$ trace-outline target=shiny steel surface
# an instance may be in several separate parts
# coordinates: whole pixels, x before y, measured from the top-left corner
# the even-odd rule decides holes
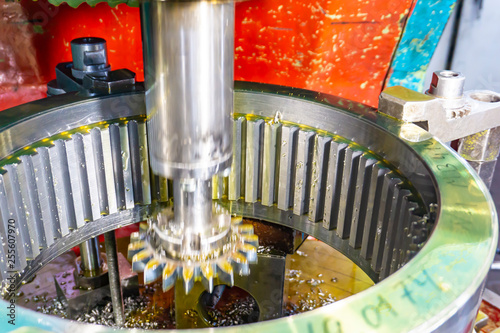
[[[241,142],[241,154],[234,154],[227,194],[231,212],[286,225],[307,233],[338,249],[353,260],[375,280],[395,272],[370,289],[337,303],[293,317],[226,329],[266,332],[289,331],[410,332],[465,332],[469,323],[474,319],[484,280],[496,248],[497,236],[496,213],[484,184],[454,153],[420,129],[373,112],[368,108],[336,97],[294,89],[252,84],[240,84],[235,100],[234,142]],[[52,149],[63,146],[72,154],[72,141],[81,139],[79,134],[49,139],[45,148],[23,149],[45,138],[73,129],[80,132],[84,150],[89,128],[79,127],[120,118],[113,115],[124,114],[136,119],[125,124],[118,122],[102,129],[94,128],[90,131],[109,138],[111,156],[122,156],[121,150],[128,152],[123,159],[111,158],[110,167],[104,164],[104,174],[118,183],[111,182],[116,195],[107,197],[117,208],[110,209],[109,216],[95,217],[74,199],[75,209],[93,217],[93,222],[69,219],[67,209],[54,218],[42,205],[40,214],[30,214],[26,221],[30,231],[21,237],[32,235],[31,231],[40,228],[36,216],[58,224],[43,223],[47,246],[18,248],[25,279],[35,273],[38,266],[81,241],[125,224],[143,219],[148,214],[150,201],[132,201],[129,206],[118,204],[126,199],[125,192],[134,198],[146,195],[150,178],[130,167],[130,159],[137,159],[147,166],[147,154],[144,161],[136,155],[142,150],[130,146],[132,135],[144,146],[145,138],[140,115],[145,113],[139,93],[75,102],[76,97],[67,95],[68,105],[60,99],[43,101],[30,105],[30,115],[23,113],[24,107],[1,115],[0,141],[8,143],[0,148],[3,162],[11,165],[2,176],[0,187],[0,208],[2,219],[21,214],[14,203],[11,189],[21,187],[21,198],[29,198],[33,188],[24,186],[11,172],[25,176],[30,164],[25,162],[47,152],[50,163],[68,164],[71,160],[58,160]],[[66,332],[83,326],[56,318],[39,315],[18,306],[19,325],[34,326],[55,332]],[[63,178],[59,182],[42,186],[44,193],[54,193],[56,203],[68,196],[56,185],[73,184],[73,177]],[[151,199],[162,201],[167,199],[163,179],[152,177]],[[34,168],[33,172],[49,180],[59,171]],[[437,221],[430,237],[420,251],[416,253],[427,238],[428,227],[434,216]],[[76,185],[86,187],[80,172],[74,175]],[[96,193],[104,193],[103,181],[95,180]],[[265,169],[261,161],[272,161],[272,150],[281,152]],[[274,173],[275,187],[262,183]],[[33,124],[50,132],[40,133],[29,130]],[[13,154],[17,151],[27,155],[21,163]],[[108,330],[86,325],[88,332]],[[405,140],[409,131],[422,134]],[[127,191],[116,189],[127,183],[132,184]],[[37,233],[36,243],[43,244],[42,234]],[[100,200],[90,195],[89,202],[97,204]],[[35,257],[26,267],[25,257]],[[37,211],[36,206],[25,205],[32,212]],[[99,155],[100,150],[95,148],[90,155]],[[415,254],[412,261],[395,271]],[[8,278],[2,266],[2,280]],[[323,198],[325,204],[312,205]],[[4,314],[6,307],[0,305],[0,313]],[[58,116],[63,108],[66,117]],[[77,226],[71,233],[68,225]],[[343,213],[337,207],[347,207]]]
[[[450,99],[461,99],[463,96],[465,81],[465,76],[461,73],[448,70],[444,70],[440,71],[433,72],[432,81],[428,93],[434,96],[439,98]]]
[[[106,42],[103,38],[89,37],[73,39],[70,44],[71,46],[71,52],[73,61],[73,65],[71,69],[72,73],[76,78],[81,79],[87,74],[99,73],[102,75],[110,71],[110,65],[108,61],[107,48]]]
[[[187,234],[196,234],[202,237],[208,236],[212,225],[205,223],[204,218],[212,214],[212,202],[211,197],[212,195],[211,182],[206,180],[186,179],[181,180],[175,179],[173,182],[173,195],[176,199],[174,203],[174,210],[176,214],[174,221],[171,221],[169,227],[174,231],[179,232],[185,230]]]
[[[223,251],[223,247],[212,249],[213,245],[220,242],[211,242],[210,238],[227,233],[227,228],[216,223],[217,217],[212,215],[212,192],[210,179],[217,174],[229,170],[232,155],[231,118],[233,104],[234,58],[234,4],[230,1],[151,1],[142,2],[142,15],[145,66],[146,102],[149,149],[152,170],[156,174],[174,180],[173,191],[175,206],[173,220],[161,231],[154,227],[160,216],[152,218],[152,233],[168,233],[170,237],[161,237],[167,257],[184,258],[204,258],[209,248],[211,255]],[[177,251],[171,252],[171,247],[180,247]]]
[[[148,119],[149,147],[152,169],[156,174],[171,178],[197,178],[206,180],[230,167],[232,148],[231,116],[233,104],[234,3],[230,2],[192,1],[183,2],[171,1],[147,1],[142,4],[145,64],[146,104]]]
[[[99,251],[98,243],[96,238],[92,238],[80,244],[80,253],[82,269],[86,271],[91,275],[98,274],[100,270],[101,264],[101,259]]]
[[[225,211],[217,212],[215,207],[212,215],[212,205],[210,205],[212,219],[211,224],[215,226],[215,229],[206,230],[201,233],[188,227],[185,228],[181,225],[176,225],[174,215],[170,209],[166,208],[159,213],[157,218],[152,221],[153,236],[155,245],[161,246],[166,252],[166,254],[169,258],[179,260],[186,260],[198,258],[200,259],[207,256],[213,255],[213,252],[223,250],[220,245],[224,245],[231,238],[230,225],[230,217]],[[190,243],[189,247],[185,247],[186,243]]]

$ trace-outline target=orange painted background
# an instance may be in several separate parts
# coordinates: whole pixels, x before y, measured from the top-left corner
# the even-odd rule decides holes
[[[335,0],[302,1],[294,0],[251,0],[237,4],[236,18],[235,65],[235,79],[292,86],[325,92],[375,106],[389,68],[391,59],[414,0],[355,1]],[[0,8],[0,110],[22,103],[44,97],[46,83],[55,77],[54,67],[57,63],[71,60],[69,42],[74,38],[88,36],[107,38],[110,62],[113,69],[128,68],[136,72],[138,80],[143,80],[142,46],[140,28],[139,9],[120,5],[114,8],[102,3],[93,8],[84,3],[75,9],[65,4],[55,7],[43,1],[22,0],[18,2],[3,2]]]

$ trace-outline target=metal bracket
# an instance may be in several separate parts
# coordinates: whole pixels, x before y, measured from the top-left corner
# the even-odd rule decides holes
[[[447,142],[455,140],[496,127],[500,125],[500,95],[491,91],[469,91],[464,94],[465,105],[460,108],[445,108],[443,99],[420,93],[401,86],[396,86],[387,88],[382,92],[379,98],[379,111],[385,114],[402,121],[414,123],[422,127],[442,141]]]
[[[79,38],[72,41],[71,46],[73,61],[61,63],[56,66],[56,79],[51,81],[47,85],[47,94],[51,96],[63,94],[70,92],[80,92],[87,96],[107,95],[111,94],[135,91],[135,73],[127,69],[120,69],[111,71],[110,65],[108,64],[106,42],[104,39],[92,37],[86,38]]]
[[[439,71],[434,73],[430,89],[424,94],[399,86],[386,88],[379,97],[379,112],[403,121],[416,124],[444,142],[448,142],[460,139],[458,153],[471,164],[481,177],[488,187],[491,183],[496,162],[500,149],[500,94],[486,90],[478,90],[463,92],[463,88],[465,77],[460,73],[449,71]]]

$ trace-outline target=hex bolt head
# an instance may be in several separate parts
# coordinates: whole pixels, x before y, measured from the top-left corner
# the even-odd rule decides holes
[[[450,99],[459,99],[463,97],[465,77],[462,73],[448,70],[443,70],[434,72],[429,90],[428,89],[428,94],[432,95],[439,98]]]

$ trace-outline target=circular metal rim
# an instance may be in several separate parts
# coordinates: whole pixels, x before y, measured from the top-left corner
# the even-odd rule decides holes
[[[281,94],[285,100],[289,95],[296,99],[327,107],[343,108],[351,111],[350,117],[358,117],[390,133],[419,154],[422,160],[432,172],[432,176],[439,191],[439,203],[438,222],[428,242],[410,263],[374,287],[340,302],[301,315],[226,329],[226,331],[254,330],[274,332],[279,331],[339,332],[378,331],[382,332],[407,331],[424,332],[431,331],[467,331],[474,318],[471,310],[477,308],[483,283],[494,255],[498,236],[497,217],[489,192],[472,169],[452,151],[432,137],[417,143],[403,139],[401,128],[406,125],[373,112],[363,106],[331,96],[295,89],[252,84],[239,84],[236,101],[249,89],[259,93]],[[38,116],[32,111],[51,103],[37,102],[15,109],[16,113],[3,113],[0,117],[8,120],[0,130],[0,155],[2,159],[23,147],[23,143],[15,140],[15,131],[9,131],[22,121],[28,124]],[[74,328],[83,329],[81,324],[39,314],[17,307],[17,320],[21,325],[43,327],[59,332],[68,331]],[[113,110],[102,110],[102,115],[116,115],[115,119],[129,116],[122,103],[129,107],[133,104],[142,109],[142,94],[135,94],[131,99],[116,100]],[[124,212],[107,217],[114,222],[106,227],[111,229],[119,226],[126,214],[133,222],[148,213],[145,206],[132,211]],[[96,123],[103,119],[83,116],[83,107],[81,121],[67,125],[75,127]],[[37,142],[29,137],[47,137],[46,133],[40,133],[40,127],[34,127],[27,137],[30,142]],[[60,101],[82,102],[84,98],[76,96],[67,96]],[[85,325],[88,331],[112,331],[112,329]],[[7,316],[7,302],[0,301],[1,315]],[[94,228],[93,233],[103,233],[103,229]],[[235,204],[234,211],[245,208]],[[407,310],[402,317],[401,309]],[[71,129],[66,127],[58,132]],[[50,101],[57,104],[57,100]]]

